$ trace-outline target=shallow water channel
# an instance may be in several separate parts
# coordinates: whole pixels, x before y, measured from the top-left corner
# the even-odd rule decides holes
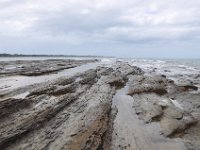
[[[154,122],[152,123],[146,124],[141,120],[139,120],[135,112],[134,108],[132,108],[134,99],[130,96],[126,94],[128,90],[128,85],[123,88],[117,91],[117,92],[113,98],[113,109],[115,106],[118,110],[118,112],[114,121],[111,148],[113,150],[125,150],[123,149],[132,150],[170,150],[168,149],[175,150],[184,150],[186,149],[183,143],[178,139],[173,139],[165,138],[164,136],[160,135],[160,131],[159,133],[160,128],[159,123]]]
[[[35,76],[24,76],[20,75],[16,76],[12,76],[3,78],[0,79],[0,87],[8,87],[6,88],[2,88],[2,90],[13,89],[25,86],[30,85],[37,83],[45,82],[46,81],[50,81],[56,79],[60,77],[69,76],[71,76],[77,73],[80,73],[86,71],[90,69],[94,69],[99,65],[101,65],[101,62],[97,62],[95,63],[90,63],[86,64],[76,67],[68,69],[63,70],[58,72],[45,75]]]

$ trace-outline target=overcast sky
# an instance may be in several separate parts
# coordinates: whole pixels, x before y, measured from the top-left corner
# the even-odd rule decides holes
[[[200,0],[111,0],[0,0],[0,53],[6,52],[7,53],[44,54],[52,54],[107,55],[122,57],[135,57],[190,58],[200,58]]]

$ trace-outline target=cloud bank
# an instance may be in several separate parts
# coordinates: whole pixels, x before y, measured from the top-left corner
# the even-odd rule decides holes
[[[159,1],[149,0],[140,1],[138,0],[100,0],[41,0],[20,0],[16,1],[12,0],[0,0],[0,41],[0,52],[21,53],[34,54],[38,53],[55,54],[75,54],[110,55],[126,57],[200,57],[200,14],[199,10],[200,6],[200,1],[194,0],[187,1],[183,0],[178,1],[166,0]]]

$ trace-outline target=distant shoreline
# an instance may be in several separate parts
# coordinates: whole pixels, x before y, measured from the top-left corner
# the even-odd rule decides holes
[[[0,57],[91,57],[106,58],[110,58],[113,56],[102,56],[88,55],[39,55],[33,54],[35,55],[21,54],[12,54],[2,53],[4,54],[0,54]]]

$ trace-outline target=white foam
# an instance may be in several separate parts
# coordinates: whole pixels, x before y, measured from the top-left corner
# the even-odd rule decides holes
[[[104,58],[100,60],[103,62],[112,62],[110,63],[114,62],[112,60],[107,58]]]

